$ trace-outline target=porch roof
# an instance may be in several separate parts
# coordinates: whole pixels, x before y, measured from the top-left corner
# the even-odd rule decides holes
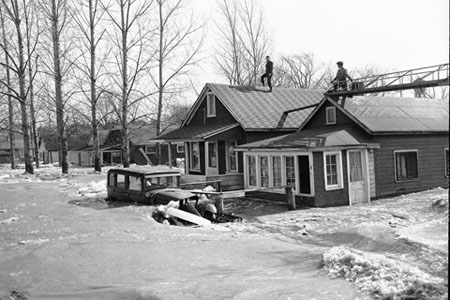
[[[199,125],[192,125],[179,128],[168,133],[160,136],[152,141],[168,142],[185,141],[201,141],[240,126],[240,123],[234,123],[232,124],[221,124]]]
[[[295,133],[281,136],[256,142],[240,145],[236,147],[237,151],[261,150],[278,149],[276,150],[285,149],[298,149],[316,151],[343,148],[379,148],[379,144],[372,142],[369,137],[363,134],[355,128],[349,127],[336,127],[334,128],[318,128],[299,131]]]

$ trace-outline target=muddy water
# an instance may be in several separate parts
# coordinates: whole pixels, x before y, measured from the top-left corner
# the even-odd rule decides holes
[[[358,293],[352,284],[340,279],[330,280],[320,269],[321,255],[329,246],[302,242],[302,238],[269,231],[256,227],[248,231],[250,224],[243,224],[245,230],[239,230],[236,223],[232,226],[214,226],[210,228],[197,228],[166,226],[154,222],[149,216],[148,208],[128,206],[108,207],[99,199],[96,205],[73,205],[81,199],[75,196],[76,189],[71,182],[56,182],[5,184],[0,185],[0,221],[15,216],[14,222],[0,224],[0,299],[9,299],[13,291],[30,299],[371,299]]]

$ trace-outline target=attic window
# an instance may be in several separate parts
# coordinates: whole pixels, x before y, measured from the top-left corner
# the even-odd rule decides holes
[[[207,96],[207,117],[215,117],[216,115],[216,110],[215,95],[212,93],[208,93]]]
[[[332,125],[336,124],[336,108],[333,106],[329,106],[331,107],[326,107],[326,125]]]

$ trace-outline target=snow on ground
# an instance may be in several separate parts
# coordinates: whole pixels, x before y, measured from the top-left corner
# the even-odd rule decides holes
[[[219,233],[223,232],[245,240],[252,236],[265,239],[275,239],[286,243],[310,247],[323,255],[323,271],[332,278],[341,277],[352,282],[362,291],[376,298],[391,299],[447,299],[446,291],[448,282],[448,189],[438,189],[409,194],[393,198],[378,200],[371,203],[349,207],[313,208],[288,211],[286,204],[255,199],[230,196],[224,200],[225,211],[244,217],[244,222],[214,225],[207,229]],[[49,183],[59,187],[71,197],[70,204],[97,209],[109,208],[113,204],[106,201],[106,167],[100,173],[84,168],[70,168],[69,174],[62,176],[58,167],[46,166],[37,170],[33,176],[24,174],[23,170],[11,170],[6,167],[0,167],[0,184],[16,184],[22,182],[34,182]],[[125,210],[147,221],[155,222],[150,216],[154,207],[130,205]],[[15,215],[0,205],[0,221],[5,225],[20,221],[21,215]],[[39,245],[49,241],[43,237],[35,239],[22,239],[18,243]],[[238,299],[253,299],[244,297]]]
[[[448,299],[447,288],[443,283],[443,279],[434,277],[407,263],[392,259],[379,254],[370,253],[342,246],[332,248],[323,254],[324,269],[328,271],[329,276],[334,277],[342,277],[350,281],[354,281],[361,290],[382,299],[421,299],[425,300],[440,299]]]

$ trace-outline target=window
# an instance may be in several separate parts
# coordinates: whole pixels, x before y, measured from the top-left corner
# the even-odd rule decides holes
[[[156,145],[146,145],[145,148],[145,152],[148,154],[155,154],[156,152]]]
[[[236,151],[234,150],[236,145],[236,141],[228,141],[226,142],[227,160],[227,171],[234,172],[238,171],[237,170],[237,160]]]
[[[416,180],[418,179],[418,163],[417,165],[418,160],[417,158],[418,154],[417,150],[403,150],[401,151],[394,151],[395,157],[395,178],[397,182]]]
[[[120,164],[122,162],[122,158],[121,151],[114,151],[116,152],[112,152],[112,162],[115,164]]]
[[[249,186],[255,186],[257,185],[256,180],[256,160],[255,156],[248,156],[248,182]]]
[[[191,149],[190,162],[190,169],[195,170],[200,170],[200,155],[199,142],[193,142],[189,145],[191,145]]]
[[[116,181],[116,186],[118,189],[125,190],[125,175],[121,174],[117,174]]]
[[[269,167],[268,163],[269,161],[267,156],[261,156],[260,159],[260,173],[261,187],[268,187],[269,185]]]
[[[274,187],[278,187],[282,186],[282,182],[281,163],[281,157],[279,156],[275,156],[273,157],[272,158],[272,167],[273,177],[273,181],[272,183]]]
[[[341,152],[324,152],[324,169],[325,185],[325,189],[328,190],[343,188],[342,161],[341,156]]]
[[[331,125],[336,124],[336,107],[332,106],[333,107],[326,107],[326,125]]]
[[[185,148],[184,144],[177,144],[177,153],[183,153],[185,152]]]
[[[129,190],[133,190],[140,191],[141,189],[141,179],[137,177],[133,176],[129,176]]]
[[[294,188],[295,190],[295,184],[296,180],[295,175],[295,161],[294,157],[285,157],[285,161],[286,165],[285,167],[286,175],[286,185]]]
[[[109,176],[109,184],[107,184],[111,187],[116,187],[116,175],[112,173]]]
[[[218,167],[217,166],[217,146],[216,142],[209,142],[208,145],[208,157],[209,167],[214,168]]]
[[[445,165],[445,176],[448,177],[449,177],[450,173],[449,172],[449,166],[450,168],[449,163],[450,163],[449,160],[449,149],[448,148],[444,149],[444,151],[445,159],[444,157]]]
[[[216,114],[215,95],[212,93],[208,93],[207,96],[207,117],[215,117],[216,115]]]

